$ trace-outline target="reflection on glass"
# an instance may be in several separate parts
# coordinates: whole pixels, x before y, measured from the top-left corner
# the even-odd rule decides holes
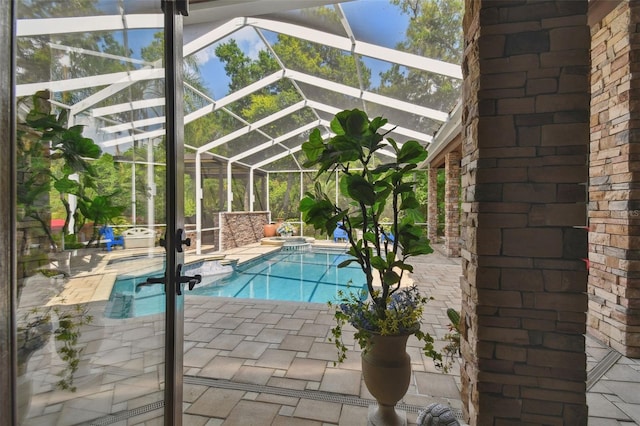
[[[58,2],[25,0],[18,2],[18,29],[16,69],[18,103],[17,148],[18,322],[18,389],[19,423],[68,425],[105,420],[107,416],[141,407],[149,419],[162,417],[165,314],[159,313],[117,319],[111,313],[126,306],[140,289],[136,285],[114,298],[113,288],[118,277],[136,270],[136,275],[155,274],[163,268],[164,251],[157,243],[164,232],[165,212],[164,82],[161,65],[163,30],[148,27],[148,23],[162,23],[162,18],[147,16],[147,27],[139,29],[124,28],[122,16],[119,25],[93,32],[64,30],[59,21],[28,22],[33,18],[67,17],[67,30],[79,28],[88,17],[114,12],[105,9],[107,1]],[[21,29],[42,33],[20,36]]]

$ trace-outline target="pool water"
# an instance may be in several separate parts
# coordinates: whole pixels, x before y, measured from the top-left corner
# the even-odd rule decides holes
[[[344,268],[336,267],[348,257],[345,253],[332,251],[312,251],[308,252],[288,251],[280,251],[238,266],[232,273],[225,275],[203,276],[202,281],[194,290],[185,292],[186,297],[190,295],[257,299],[324,303],[337,300],[339,291],[356,291],[366,284],[364,273],[356,263]],[[148,315],[164,311],[164,286],[136,286],[146,281],[146,277],[122,276],[116,280],[106,311],[106,316],[112,318],[124,318]]]

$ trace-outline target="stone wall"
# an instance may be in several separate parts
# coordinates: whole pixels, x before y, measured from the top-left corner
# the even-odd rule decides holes
[[[459,209],[460,197],[460,166],[461,154],[457,151],[453,151],[446,154],[445,159],[445,251],[448,257],[460,257],[460,213]]]
[[[435,167],[430,167],[428,171],[428,215],[427,219],[428,223],[428,237],[433,245],[437,243],[438,221],[437,188],[438,190],[437,179],[438,169]]]
[[[588,179],[589,107],[589,29],[587,23],[587,1],[487,1],[467,0],[465,4],[464,31],[462,142],[462,291],[462,365],[461,373],[463,410],[470,425],[587,424],[585,330],[587,303],[587,273],[583,259],[588,255],[586,231],[576,228],[586,224],[586,183]]]
[[[269,223],[269,212],[264,211],[262,212],[225,212],[221,213],[221,230],[222,240],[220,249],[223,250],[240,247],[249,244],[259,242],[264,236],[264,225]]]
[[[640,358],[640,123],[635,115],[640,107],[640,79],[634,76],[640,69],[640,43],[639,32],[636,26],[640,19],[640,5],[636,2],[621,2],[618,7],[601,21],[592,26],[591,128],[589,204],[589,253],[590,267],[588,283],[589,305],[587,328],[590,333],[627,356]]]

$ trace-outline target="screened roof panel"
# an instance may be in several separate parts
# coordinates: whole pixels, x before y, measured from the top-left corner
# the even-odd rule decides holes
[[[345,37],[348,35],[340,21],[340,13],[333,8],[329,7],[308,7],[310,8],[271,13],[259,16],[262,18],[270,20],[304,27],[315,30]]]
[[[210,151],[216,154],[224,156],[228,158],[245,151],[259,144],[266,143],[269,139],[258,132],[251,132],[251,133],[242,135],[221,146],[213,148]]]
[[[246,126],[242,122],[232,117],[223,111],[219,110],[190,121],[185,120],[185,143],[192,146],[200,147],[213,141],[219,140],[235,132],[241,131]]]
[[[459,96],[461,80],[431,72],[403,66],[386,61],[366,57],[362,60],[369,68],[380,70],[378,74],[374,76],[375,84],[370,90],[376,93],[396,99],[425,107],[448,112],[454,105]],[[424,88],[424,92],[415,92],[416,87]]]
[[[273,146],[258,152],[250,156],[243,159],[246,163],[253,164],[257,163],[270,159],[288,151],[285,148],[279,145],[273,145]]]
[[[282,142],[281,144],[291,149],[301,145],[303,143],[307,141],[311,130],[305,130],[304,132],[297,135]]]
[[[22,2],[18,2],[18,7],[16,9],[16,15],[17,19],[36,19],[57,18],[87,16],[97,16],[111,14],[115,11],[110,11],[99,7],[95,4],[88,4],[83,7],[79,7],[75,2],[60,2],[54,7],[45,7],[47,3],[51,3],[51,0],[30,0],[30,7],[22,6]]]
[[[274,172],[282,170],[290,171],[299,169],[298,163],[293,159],[292,155],[287,155],[284,157],[276,160],[272,162],[262,166],[261,169],[268,171]]]
[[[272,138],[276,138],[277,137],[288,133],[300,127],[301,122],[307,123],[314,119],[307,116],[306,121],[304,113],[295,113],[283,117],[277,120],[262,127],[261,130],[263,131]]]
[[[402,13],[400,7],[386,2],[380,1],[375,4],[370,3],[364,5],[360,2],[344,2],[340,6],[344,13],[355,38],[368,43],[377,44],[389,48],[393,48],[406,37],[406,30],[408,25],[406,17]],[[376,15],[373,22],[371,16],[362,13],[362,7],[375,7],[376,11]],[[380,25],[381,22],[385,22],[385,25]]]
[[[382,116],[388,119],[389,123],[416,131],[424,134],[431,135],[441,126],[441,122],[429,119],[423,116],[406,111],[393,108],[386,108],[380,104],[367,102],[366,105],[366,110],[370,116]]]
[[[361,0],[329,5],[329,0],[274,0],[269,2],[200,0],[191,4],[191,14],[185,18],[185,145],[208,152],[265,170],[295,170],[301,166],[292,157],[302,158],[300,147],[313,127],[322,127],[323,133],[338,110],[364,108],[371,117],[381,115],[389,119],[389,127],[400,126],[391,136],[399,142],[416,138],[426,145],[445,120],[460,94],[461,10],[438,9],[422,10],[426,3],[412,1],[406,9],[387,0]],[[54,2],[47,0],[18,0],[18,21],[17,93],[19,98],[43,89],[51,90],[57,106],[69,108],[72,116],[86,113],[87,129],[106,150],[123,152],[139,141],[162,139],[165,124],[163,93],[164,71],[161,67],[162,18],[157,0]],[[59,21],[50,17],[66,17]]]
[[[358,108],[362,109],[363,105],[361,100],[355,97],[343,93],[339,93],[320,87],[302,82],[297,82],[297,84],[305,94],[306,98],[314,101],[333,106],[340,105],[339,109],[349,109]]]
[[[313,42],[285,35],[280,35],[272,47],[283,64],[285,68],[314,76],[338,83],[345,84],[355,88],[361,87],[361,81],[356,65],[356,61],[350,52]],[[313,52],[308,61],[302,61],[301,57],[305,56],[307,52]],[[364,88],[369,84],[368,72],[365,72]]]

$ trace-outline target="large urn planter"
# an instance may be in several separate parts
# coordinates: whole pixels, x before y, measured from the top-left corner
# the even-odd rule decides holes
[[[265,224],[263,228],[264,232],[264,237],[272,237],[276,236],[277,224]]]
[[[400,335],[385,335],[373,334],[370,339],[370,344],[362,354],[362,371],[364,380],[368,390],[378,403],[377,407],[371,407],[369,413],[368,424],[379,426],[393,426],[406,425],[406,413],[399,414],[394,407],[405,395],[409,387],[411,376],[411,362],[410,357],[406,351],[406,344],[410,334]]]

